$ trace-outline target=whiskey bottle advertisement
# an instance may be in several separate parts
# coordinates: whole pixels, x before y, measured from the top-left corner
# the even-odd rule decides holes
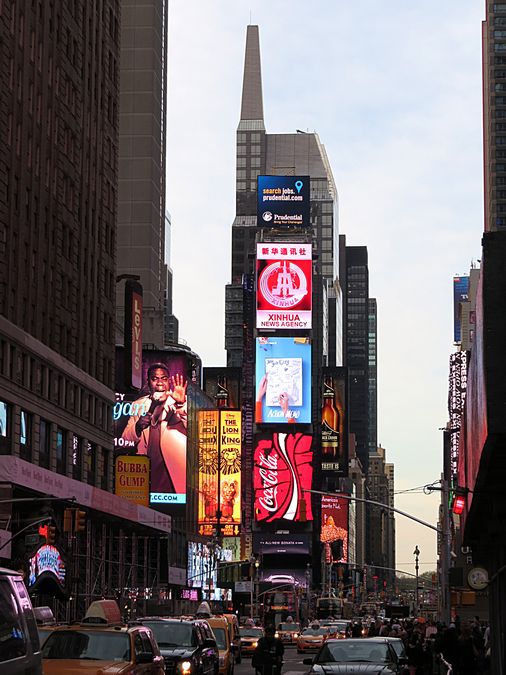
[[[337,369],[323,374],[321,429],[321,470],[336,472],[342,476],[347,475],[347,460],[344,412],[345,376],[337,372]]]

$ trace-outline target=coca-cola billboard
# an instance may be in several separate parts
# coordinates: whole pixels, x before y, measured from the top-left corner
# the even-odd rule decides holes
[[[313,453],[311,448],[312,438],[309,434],[297,433],[293,434],[275,433],[259,437],[254,454],[253,480],[255,495],[255,518],[257,522],[272,522],[281,519],[294,522],[313,520],[310,493],[304,491],[312,489],[312,463]]]

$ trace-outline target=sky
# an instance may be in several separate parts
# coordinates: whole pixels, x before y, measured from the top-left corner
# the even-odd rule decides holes
[[[339,196],[339,232],[346,235],[347,245],[368,247],[370,294],[378,302],[378,440],[395,466],[396,507],[435,526],[440,495],[411,490],[440,479],[442,468],[442,428],[447,423],[448,363],[453,347],[452,276],[468,273],[472,262],[479,259],[483,217],[481,36],[486,3],[479,0],[317,0],[311,3],[300,0],[170,0],[167,156],[167,205],[172,217],[171,265],[174,273],[173,306],[180,323],[180,335],[202,359],[204,367],[224,365],[224,288],[230,282],[231,228],[235,213],[235,142],[240,110],[246,29],[248,23],[259,24],[265,120],[267,133],[317,132],[327,151]],[[420,572],[436,569],[436,532],[399,515],[396,519],[397,568],[413,574],[415,545],[420,549]]]

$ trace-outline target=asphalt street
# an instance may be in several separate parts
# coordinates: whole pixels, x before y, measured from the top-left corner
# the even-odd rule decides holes
[[[300,675],[300,674],[309,672],[309,666],[303,664],[303,659],[312,657],[314,653],[298,654],[295,646],[285,646],[284,664],[282,671],[282,675]],[[254,670],[251,665],[251,658],[247,657],[243,658],[241,664],[235,666],[234,675],[254,675]]]

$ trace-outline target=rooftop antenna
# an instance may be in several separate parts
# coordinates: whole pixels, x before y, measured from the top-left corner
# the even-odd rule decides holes
[[[252,12],[250,8],[250,18],[249,25],[252,25]]]

